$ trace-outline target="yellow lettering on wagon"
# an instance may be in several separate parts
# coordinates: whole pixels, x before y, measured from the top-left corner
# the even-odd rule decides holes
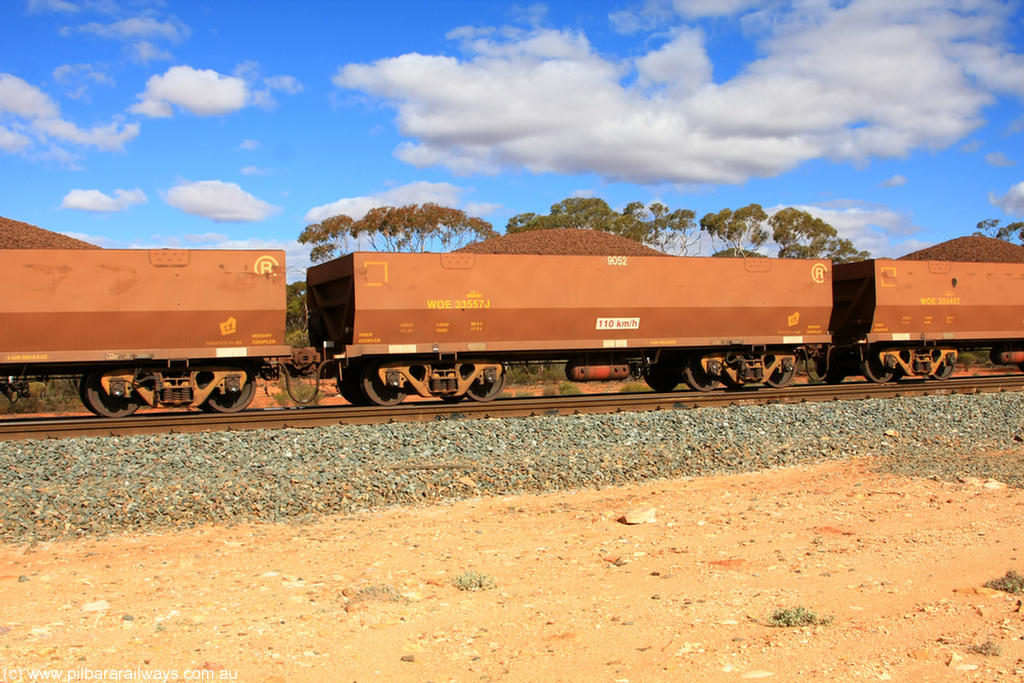
[[[943,297],[920,297],[920,305],[927,306],[934,306],[949,305],[956,306],[961,304],[961,298],[959,297],[941,296]]]

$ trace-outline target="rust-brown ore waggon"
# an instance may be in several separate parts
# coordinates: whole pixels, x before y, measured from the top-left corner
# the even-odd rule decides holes
[[[0,292],[0,378],[12,392],[14,377],[71,377],[79,379],[83,402],[96,413],[106,416],[130,415],[140,404],[190,406],[225,412],[243,409],[253,398],[256,374],[266,366],[266,358],[289,357],[293,351],[284,343],[285,301],[285,256],[282,251],[162,250],[0,250]]]
[[[990,346],[993,363],[1024,365],[1024,264],[877,259],[833,266],[834,306],[830,327],[834,344],[828,377],[833,383],[851,374],[862,374],[872,381],[883,382],[904,376],[932,376],[943,379],[951,375],[960,350]]]
[[[310,268],[307,274],[311,342],[340,361],[342,393],[353,402],[397,403],[410,393],[456,400],[466,395],[479,401],[493,398],[503,386],[506,362],[520,360],[567,359],[567,375],[574,380],[620,378],[638,371],[655,390],[670,390],[682,381],[702,391],[720,384],[763,382],[780,387],[792,381],[799,350],[807,345],[827,345],[831,300],[831,262],[824,260],[662,257],[356,253]]]

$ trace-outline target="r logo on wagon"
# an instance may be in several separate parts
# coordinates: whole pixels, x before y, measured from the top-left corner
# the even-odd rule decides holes
[[[637,330],[640,326],[640,317],[627,318],[623,317],[619,318],[597,318],[595,330]]]
[[[272,274],[275,269],[279,267],[279,264],[276,258],[270,255],[263,255],[256,259],[252,270],[257,274],[261,275],[266,274]]]
[[[828,273],[828,269],[826,265],[822,263],[815,263],[811,268],[811,279],[817,284],[823,284]]]

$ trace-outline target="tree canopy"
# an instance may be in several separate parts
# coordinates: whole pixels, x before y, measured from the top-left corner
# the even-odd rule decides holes
[[[815,217],[804,211],[790,207],[778,211],[767,220],[772,230],[772,239],[779,247],[778,258],[827,258],[840,263],[868,259],[869,252],[857,250],[849,239],[840,238],[835,228],[820,218]]]
[[[985,236],[991,237],[1024,245],[1024,222],[1019,221],[1000,226],[1001,219],[986,219],[979,222],[975,234]]]
[[[718,256],[758,256],[763,255],[760,251],[767,242],[770,236],[765,226],[768,216],[759,204],[751,204],[734,211],[726,208],[716,213],[707,213],[700,219],[700,230],[711,237],[712,243],[721,246],[713,255]]]
[[[671,209],[663,204],[656,202],[646,205],[641,202],[631,202],[620,212],[613,210],[603,199],[588,197],[575,197],[565,199],[551,206],[549,214],[524,213],[516,215],[509,219],[506,229],[508,234],[532,230],[570,228],[598,230],[624,236],[663,252],[685,255],[697,246],[699,237],[694,220],[696,214],[690,209]]]
[[[300,243],[312,245],[311,258],[314,262],[322,262],[351,251],[352,246],[360,242],[368,243],[370,249],[377,251],[420,252],[435,244],[443,251],[450,251],[471,242],[496,236],[491,224],[479,218],[468,216],[464,211],[431,203],[398,207],[390,206],[373,208],[357,221],[346,215],[337,215],[306,227],[297,239]]]

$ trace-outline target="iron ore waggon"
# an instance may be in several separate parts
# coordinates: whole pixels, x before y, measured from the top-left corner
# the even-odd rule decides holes
[[[283,251],[214,250],[16,250],[0,250],[0,290],[6,293],[0,301],[0,388],[9,394],[27,391],[26,377],[68,377],[78,380],[83,404],[96,414],[108,417],[128,416],[142,405],[192,407],[221,412],[234,412],[245,408],[253,398],[256,376],[275,372],[278,360],[292,364],[293,350],[284,344],[285,258]]]
[[[833,266],[834,300],[831,327],[833,339],[826,375],[830,382],[839,382],[846,376],[859,374],[875,383],[913,376],[945,379],[952,375],[959,353],[967,349],[989,348],[992,363],[1024,367],[1024,264],[879,259]]]
[[[282,251],[161,250],[1,250],[0,391],[10,396],[26,393],[29,379],[64,377],[77,380],[83,403],[98,416],[127,416],[143,405],[234,412],[250,405],[258,378],[275,379],[282,375],[333,378],[348,401],[393,406],[412,394],[446,400],[490,401],[501,393],[510,363],[564,361],[569,381],[642,378],[656,391],[670,391],[682,382],[697,391],[759,383],[781,388],[792,382],[802,359],[810,375],[835,382],[856,374],[878,383],[906,377],[948,378],[964,350],[987,348],[994,363],[1024,367],[1024,264],[897,260],[883,259],[838,265],[826,260],[644,256],[572,256],[453,253],[354,253],[307,270],[310,347],[293,348],[285,344],[285,257]]]
[[[411,393],[451,400],[491,400],[502,390],[507,362],[564,359],[568,378],[577,382],[641,376],[656,390],[669,391],[681,382],[703,392],[718,386],[763,382],[779,388],[792,382],[802,347],[827,344],[832,292],[830,261],[820,260],[646,256],[561,256],[454,253],[434,254],[356,253],[308,269],[307,282],[311,343],[340,364],[340,391],[350,402],[392,405]]]

